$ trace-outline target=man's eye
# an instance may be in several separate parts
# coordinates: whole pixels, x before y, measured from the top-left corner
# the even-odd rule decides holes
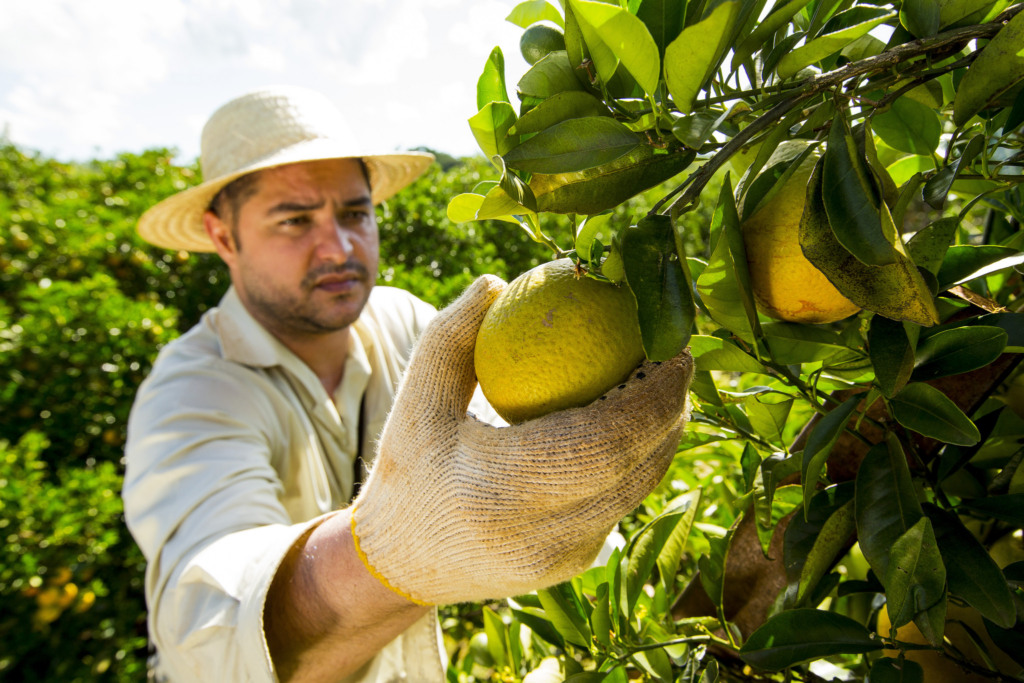
[[[301,215],[297,216],[292,216],[284,219],[279,223],[283,226],[294,227],[301,227],[309,224],[309,220],[308,216]]]
[[[347,209],[339,213],[339,220],[350,222],[355,221],[361,221],[367,219],[369,215],[368,211],[361,209]]]

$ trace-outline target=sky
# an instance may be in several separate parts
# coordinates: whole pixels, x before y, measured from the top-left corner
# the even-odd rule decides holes
[[[502,47],[510,93],[527,67],[517,48],[522,29],[504,20],[518,0],[8,0],[0,13],[0,135],[19,146],[65,161],[83,160],[164,147],[176,149],[182,164],[198,158],[200,130],[211,112],[232,98],[264,85],[293,84],[321,90],[345,111],[349,124],[382,152],[423,146],[457,156],[479,153],[466,120],[476,112],[475,84],[493,47]]]

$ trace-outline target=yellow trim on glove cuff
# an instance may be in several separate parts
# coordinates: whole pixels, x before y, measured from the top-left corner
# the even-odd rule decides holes
[[[372,566],[361,546],[358,534],[356,531],[356,508],[353,506],[350,517],[350,524],[351,532],[357,554],[369,573],[387,588],[398,595],[415,604],[423,606],[432,606],[432,603],[425,602],[417,599],[405,592],[399,589],[392,584]]]

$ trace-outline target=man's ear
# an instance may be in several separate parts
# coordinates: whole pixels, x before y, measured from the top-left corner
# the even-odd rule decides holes
[[[229,266],[233,264],[237,251],[232,232],[229,225],[211,211],[206,211],[203,215],[204,227],[217,252],[225,263]]]

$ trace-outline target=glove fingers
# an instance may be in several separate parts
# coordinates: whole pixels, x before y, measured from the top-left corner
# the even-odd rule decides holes
[[[495,276],[485,275],[476,280],[451,304],[442,310],[427,327],[418,341],[397,397],[394,412],[402,410],[410,411],[413,419],[422,422],[438,415],[450,416],[456,419],[463,417],[476,386],[474,366],[474,349],[477,332],[490,305],[505,287],[505,283]]]
[[[585,407],[565,410],[513,426],[496,429],[473,423],[462,425],[466,456],[486,463],[498,481],[505,476],[512,477],[527,490],[532,487],[542,499],[554,487],[570,498],[579,498],[621,489],[625,477],[639,469],[650,472],[649,478],[660,477],[669,459],[673,453],[686,420],[686,398],[693,371],[693,362],[688,350],[673,359],[658,363],[645,361],[633,372],[628,380]]]

